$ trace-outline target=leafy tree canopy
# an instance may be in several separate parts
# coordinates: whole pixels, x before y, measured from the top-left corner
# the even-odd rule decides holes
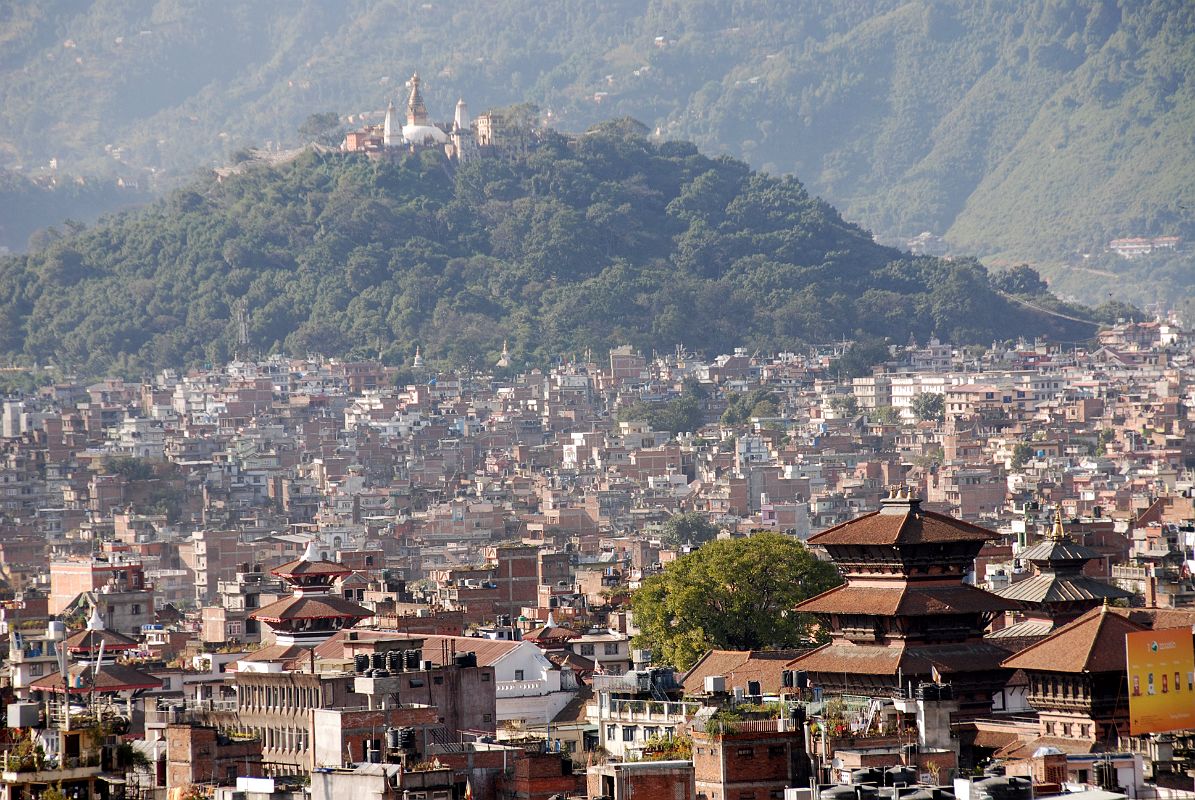
[[[714,540],[667,566],[662,573],[649,577],[631,599],[640,634],[636,638],[636,646],[650,648],[659,661],[687,670],[708,648],[743,650],[792,647],[811,640],[810,617],[790,611],[797,603],[841,583],[840,574],[832,564],[818,560],[801,542],[778,533],[765,532],[741,539]]]
[[[911,409],[919,421],[942,421],[945,417],[945,396],[939,393],[921,392],[914,396],[911,402]]]
[[[684,512],[673,515],[664,525],[662,535],[663,541],[672,546],[679,546],[689,543],[695,545],[701,545],[716,538],[719,530],[718,526],[711,522],[706,515],[699,512]]]
[[[0,355],[55,364],[85,375],[128,374],[226,360],[236,345],[235,303],[247,305],[250,346],[261,352],[381,357],[391,364],[409,363],[417,345],[431,364],[490,369],[509,340],[512,367],[554,362],[560,355],[628,343],[642,350],[675,344],[712,355],[741,346],[769,350],[851,338],[858,342],[842,361],[846,372],[858,372],[884,352],[883,337],[925,339],[935,330],[963,344],[1032,333],[1076,339],[1092,327],[1044,315],[995,293],[981,264],[911,257],[881,246],[793,179],[762,176],[733,159],[704,157],[686,143],[648,141],[634,126],[619,124],[573,139],[550,133],[525,158],[449,163],[433,150],[378,161],[354,154],[309,152],[282,166],[244,165],[240,174],[198,181],[140,212],[125,213],[93,228],[69,233],[38,253],[0,259]],[[699,399],[689,394],[667,413],[662,429],[692,429]]]

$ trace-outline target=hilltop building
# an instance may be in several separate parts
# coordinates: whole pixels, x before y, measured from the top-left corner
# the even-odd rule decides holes
[[[341,147],[342,151],[364,153],[377,157],[434,148],[441,149],[448,158],[455,161],[466,161],[484,154],[512,148],[521,149],[524,143],[521,137],[511,135],[511,126],[502,115],[490,112],[479,115],[476,120],[471,119],[466,102],[462,98],[457,101],[451,122],[432,122],[422,95],[420,77],[416,72],[408,82],[409,90],[405,105],[405,116],[390,99],[382,124],[369,125],[347,133]]]

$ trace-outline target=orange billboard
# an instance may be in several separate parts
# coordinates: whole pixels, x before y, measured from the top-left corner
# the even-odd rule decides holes
[[[1129,691],[1130,727],[1132,735],[1195,728],[1195,652],[1191,627],[1126,633],[1127,664]]]

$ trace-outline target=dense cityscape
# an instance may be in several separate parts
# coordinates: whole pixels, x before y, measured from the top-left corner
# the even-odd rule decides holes
[[[10,3],[0,7],[0,783],[0,800],[1195,800],[1195,69],[1195,4],[1182,0],[815,0],[420,3],[156,0],[152,3]]]
[[[1185,738],[1152,736],[1129,724],[1124,634],[1195,624],[1192,560],[1192,340],[1176,322],[1112,325],[1088,347],[1019,341],[984,350],[909,342],[863,377],[842,378],[843,344],[784,354],[644,355],[631,348],[506,379],[404,366],[417,380],[395,386],[396,367],[331,359],[250,358],[142,381],[59,382],[4,402],[0,570],[11,598],[3,603],[9,730],[3,785],[7,798],[43,796],[60,785],[67,796],[153,797],[155,791],[244,796],[460,797],[661,796],[761,799],[815,784],[940,784],[975,773],[992,794],[1084,785],[1135,791],[1178,784],[1188,768]],[[755,606],[767,603],[769,559],[788,555],[808,551],[794,605],[770,614],[809,620],[799,628],[759,627],[757,647],[737,647],[723,633],[661,622],[652,588],[704,560]],[[1178,672],[1159,691],[1189,692]],[[680,603],[675,585],[656,602]]]

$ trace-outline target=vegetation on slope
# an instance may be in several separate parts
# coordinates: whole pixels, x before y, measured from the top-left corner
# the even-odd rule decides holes
[[[251,345],[260,351],[377,356],[400,364],[421,345],[425,356],[456,365],[489,367],[507,338],[518,365],[628,342],[645,349],[678,343],[713,354],[740,345],[770,350],[853,337],[928,338],[933,332],[959,343],[1044,333],[1071,339],[1091,336],[1092,327],[1040,313],[997,293],[979,263],[910,257],[881,246],[792,178],[769,178],[729,158],[708,158],[686,143],[651,144],[636,125],[624,119],[572,140],[552,133],[524,160],[485,159],[454,167],[432,150],[380,163],[358,155],[309,153],[279,168],[256,167],[220,182],[213,178],[178,191],[161,202],[52,243],[34,254],[0,260],[0,352],[96,374],[110,370],[129,373],[228,358],[235,346],[234,304],[246,303]]]
[[[874,0],[868,3],[687,0],[613,0],[598,4],[495,0],[469,9],[364,0],[217,4],[164,0],[152,4],[78,3],[50,0],[0,8],[0,155],[31,168],[57,155],[67,171],[109,174],[114,146],[125,165],[185,174],[197,164],[222,163],[245,144],[286,143],[312,111],[372,112],[374,121],[413,71],[421,71],[430,110],[446,118],[458,96],[476,109],[527,101],[538,103],[561,130],[583,130],[604,117],[629,114],[669,137],[691,139],[707,152],[731,154],[771,173],[798,175],[852,219],[885,236],[908,236],[924,230],[947,234],[958,252],[1063,259],[1077,251],[1096,252],[1111,237],[1195,232],[1195,5],[1184,0],[988,0]]]

